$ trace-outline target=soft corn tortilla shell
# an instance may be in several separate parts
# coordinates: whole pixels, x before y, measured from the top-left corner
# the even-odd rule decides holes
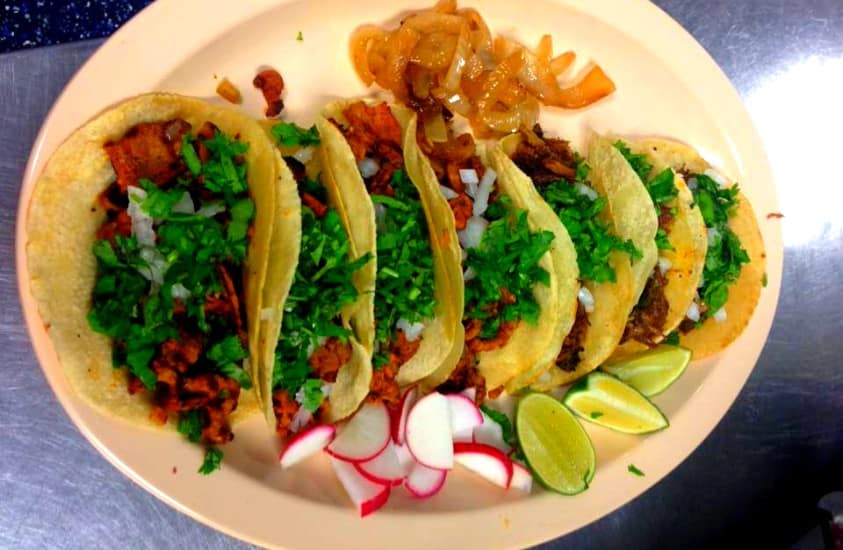
[[[669,305],[661,336],[656,342],[660,341],[678,327],[695,297],[704,266],[707,249],[707,234],[705,225],[699,209],[694,203],[693,195],[680,174],[674,174],[674,182],[678,190],[677,198],[666,205],[676,211],[669,228],[668,238],[674,249],[658,251],[660,255],[670,262],[671,266],[665,274],[666,282],[664,293]],[[633,340],[629,340],[619,346],[612,355],[614,359],[648,350],[648,346]],[[630,141],[628,145],[635,154],[648,154],[648,149]],[[658,173],[667,168],[651,157],[654,164],[653,173]]]
[[[463,307],[463,293],[458,240],[449,208],[437,186],[433,187],[424,174],[426,163],[416,144],[416,118],[410,111],[391,105],[392,112],[402,127],[405,169],[409,178],[418,190],[428,225],[431,249],[434,260],[434,280],[435,316],[426,324],[419,349],[412,358],[400,367],[396,380],[402,386],[416,382],[428,376],[438,369],[453,369],[459,357],[455,347],[462,344],[464,334],[461,319]],[[323,112],[324,117],[318,124],[322,138],[327,179],[346,200],[348,210],[341,214],[354,243],[356,254],[370,252],[376,257],[376,226],[373,206],[351,150],[341,132],[328,119],[345,122],[342,112],[352,101],[339,101],[328,105]],[[369,335],[359,340],[371,356],[374,327],[372,322]],[[376,265],[373,260],[369,268],[372,272],[370,293],[374,289]],[[374,299],[367,303],[367,314],[374,318]]]
[[[750,203],[743,194],[738,194],[739,204],[729,224],[750,257],[750,263],[743,266],[737,280],[729,289],[729,298],[725,306],[727,318],[724,322],[718,322],[711,318],[707,319],[702,326],[686,334],[680,334],[680,345],[692,350],[694,359],[700,359],[717,353],[733,342],[747,326],[759,299],[765,270],[766,256],[762,239],[755,214]],[[685,144],[674,141],[659,139],[649,139],[636,142],[635,146],[642,151],[646,150],[656,169],[669,167],[677,171],[687,171],[693,173],[702,173],[713,167],[700,156],[696,150]]]
[[[488,162],[498,174],[497,183],[498,190],[511,199],[515,207],[527,211],[527,219],[531,231],[550,231],[555,236],[550,249],[540,261],[539,265],[549,272],[551,282],[548,286],[537,284],[534,288],[534,296],[540,307],[539,318],[535,326],[520,322],[505,347],[480,354],[478,368],[486,380],[488,388],[493,389],[505,382],[507,392],[513,393],[528,384],[553,364],[576,317],[579,274],[573,242],[560,219],[540,197],[529,178],[521,172],[507,156],[499,143],[489,149]]]
[[[250,194],[256,205],[255,231],[252,237],[245,268],[245,297],[249,330],[250,367],[253,378],[258,365],[257,322],[260,312],[260,291],[266,274],[266,259],[272,225],[276,170],[275,154],[271,143],[256,123],[237,111],[207,104],[197,99],[169,94],[149,94],[130,99],[109,109],[73,133],[54,153],[36,184],[28,212],[26,253],[32,292],[66,377],[75,393],[100,412],[128,420],[138,425],[155,426],[149,418],[152,404],[149,394],[130,396],[127,390],[127,371],[112,368],[111,344],[108,338],[91,330],[86,319],[96,278],[96,260],[91,251],[96,232],[105,220],[105,213],[97,202],[98,195],[114,181],[115,174],[103,146],[106,142],[118,139],[132,127],[140,123],[182,118],[197,128],[205,121],[211,121],[226,134],[233,135],[250,144],[246,157]],[[256,413],[258,405],[253,391],[243,391],[231,421],[236,422]]]
[[[507,390],[512,393],[528,385],[540,391],[546,391],[574,380],[593,370],[610,356],[622,336],[629,310],[634,302],[632,296],[633,275],[628,256],[614,252],[609,261],[616,274],[615,282],[598,284],[590,282],[584,283],[594,297],[595,309],[587,315],[589,324],[580,354],[580,361],[575,371],[564,371],[554,364],[559,348],[544,369],[537,368],[526,371],[507,385]],[[523,190],[538,211],[548,212],[561,224],[560,218],[541,197],[532,182],[508,157],[514,152],[521,137],[516,135],[504,139],[500,144],[501,157],[497,157],[502,172]],[[559,302],[561,321],[566,321],[566,311],[571,311],[570,323],[564,331],[563,342],[575,320],[578,286],[575,282],[570,297],[561,293]],[[574,273],[578,273],[575,248],[572,255]]]

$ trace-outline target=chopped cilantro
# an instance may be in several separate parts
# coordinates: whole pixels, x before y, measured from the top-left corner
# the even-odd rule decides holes
[[[490,222],[478,246],[467,250],[466,267],[470,267],[476,274],[475,278],[468,282],[465,289],[465,317],[472,319],[479,319],[484,323],[479,337],[489,339],[495,336],[503,322],[518,322],[523,320],[532,325],[537,322],[540,312],[540,308],[534,296],[534,285],[539,284],[549,285],[549,273],[538,264],[542,257],[550,248],[554,235],[550,231],[531,232],[527,219],[527,211],[514,208],[508,197],[501,195],[487,210],[486,217]],[[503,288],[514,297],[513,303],[502,303],[502,292]]]
[[[662,229],[658,229],[655,238],[655,242],[658,250],[667,250],[671,251],[675,249],[670,242],[666,231]]]
[[[633,154],[627,145],[621,141],[614,142],[614,147],[621,153],[639,177],[642,182],[648,181],[650,173],[652,169],[652,165],[647,159],[646,154]]]
[[[394,173],[391,183],[394,193],[393,199],[384,201],[385,196],[373,195],[372,200],[385,206],[384,211],[378,222],[377,245],[377,261],[378,269],[375,293],[375,316],[377,320],[375,341],[379,351],[374,361],[376,367],[382,365],[388,344],[394,339],[396,322],[402,318],[411,323],[421,322],[434,316],[434,263],[432,251],[429,243],[427,222],[416,188],[401,169]]]
[[[250,389],[252,385],[251,381],[244,369],[238,364],[248,357],[249,353],[243,346],[238,336],[232,335],[226,337],[210,347],[206,355],[208,359],[214,362],[221,373],[237,381],[240,386],[245,389]]]
[[[178,422],[177,429],[180,434],[181,434],[191,442],[196,443],[200,442],[202,427],[198,410],[192,410],[181,414]]]
[[[604,415],[604,413],[599,411],[594,411],[590,413],[590,418],[593,419],[598,419]]]
[[[281,122],[273,126],[270,131],[279,144],[286,146],[299,146],[303,147],[313,145],[319,145],[320,139],[318,132],[315,125],[307,129],[300,127],[294,123]]]
[[[644,472],[639,469],[634,465],[633,464],[629,464],[628,466],[628,470],[630,473],[639,477],[643,477],[645,476]]]
[[[299,260],[292,286],[285,304],[281,334],[275,354],[275,365],[273,369],[273,389],[285,389],[292,398],[305,383],[316,384],[316,388],[321,388],[321,381],[307,382],[312,370],[308,360],[311,352],[320,346],[324,338],[336,337],[344,342],[351,333],[339,323],[339,316],[342,309],[357,300],[358,292],[352,281],[352,275],[370,260],[369,254],[353,261],[349,257],[350,243],[338,213],[331,208],[320,220],[309,207],[302,206],[302,233]],[[316,411],[322,399],[320,390],[319,404],[310,401]],[[315,393],[311,393],[311,399],[316,399]]]
[[[513,426],[508,416],[481,403],[480,408],[482,412],[501,427],[503,440],[508,444],[515,447],[517,443]]]
[[[675,185],[674,180],[674,173],[669,167],[653,177],[650,181],[644,180],[646,188],[654,204],[657,208],[675,199],[678,194],[678,190]]]
[[[763,275],[762,280],[762,287],[764,287],[766,288],[768,284],[768,279],[766,271]]]
[[[610,257],[613,251],[619,251],[627,254],[634,258],[640,258],[640,253],[630,240],[624,241],[611,233],[606,223],[599,219],[599,215],[606,206],[606,200],[601,197],[593,199],[578,191],[576,187],[563,179],[541,188],[540,192],[545,200],[558,215],[565,226],[575,246],[581,280],[598,282],[615,282],[615,271],[609,264]],[[576,182],[586,185],[590,168],[582,158],[577,158]]]
[[[203,167],[204,185],[211,192],[223,194],[227,200],[233,195],[244,193],[248,188],[246,177],[246,163],[238,163],[234,160],[248,151],[248,144],[228,137],[217,130],[213,138],[203,142],[211,154],[211,157]]]
[[[302,407],[303,405],[310,413],[315,413],[324,401],[324,395],[322,391],[323,382],[318,379],[307,379],[302,387],[303,397]]]
[[[297,35],[296,36],[296,40],[301,42],[302,41],[304,40],[302,31],[298,31]]]
[[[215,447],[211,447],[206,450],[203,461],[203,462],[198,471],[201,475],[209,475],[220,468],[224,453]]]
[[[680,336],[678,331],[674,330],[665,337],[664,340],[665,343],[670,345],[677,346],[679,345],[679,340]]]
[[[728,300],[728,289],[738,279],[743,265],[750,262],[748,254],[742,247],[738,238],[728,225],[728,221],[737,205],[739,189],[737,185],[727,188],[722,188],[713,180],[702,173],[691,176],[698,182],[693,192],[696,203],[699,207],[709,232],[709,243],[703,273],[704,284],[699,288],[699,294],[707,307],[705,317],[712,315],[722,308]]]
[[[141,186],[148,194],[141,204],[141,209],[154,219],[158,220],[163,219],[169,216],[174,205],[183,199],[186,192],[185,188],[180,185],[170,189],[163,189],[157,186],[152,182],[146,179],[141,179],[139,182]]]
[[[194,140],[192,134],[186,134],[183,139],[180,151],[181,157],[191,174],[197,176],[201,174],[202,168],[201,162],[192,144]]]

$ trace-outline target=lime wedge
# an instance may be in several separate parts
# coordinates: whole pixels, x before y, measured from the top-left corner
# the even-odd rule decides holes
[[[669,425],[668,421],[662,413],[650,400],[635,389],[616,378],[603,372],[595,371],[572,386],[563,398],[564,404],[581,417],[589,421],[616,431],[634,434],[643,434],[663,429]]]
[[[690,350],[681,347],[662,344],[650,350],[618,360],[609,362],[601,366],[601,370],[613,375],[636,389],[646,396],[653,396],[663,391],[682,375],[691,359],[692,354]]]
[[[595,453],[591,442],[583,428],[574,416],[558,401],[552,397],[541,393],[530,393],[521,399],[517,406],[515,423],[518,440],[527,461],[538,480],[549,489],[563,494],[572,495],[584,491],[592,480],[595,470]]]

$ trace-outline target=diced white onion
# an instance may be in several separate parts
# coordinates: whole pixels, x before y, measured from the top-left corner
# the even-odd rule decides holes
[[[664,257],[659,257],[658,262],[658,266],[660,271],[663,275],[672,268],[672,262],[668,259]]]
[[[146,246],[140,249],[140,256],[148,265],[138,268],[139,273],[145,278],[153,283],[154,285],[159,286],[163,283],[164,276],[169,267],[169,264],[161,253],[156,248]]]
[[[467,259],[468,255],[467,251],[464,248],[460,248],[461,261],[463,262]]]
[[[312,413],[305,408],[304,406],[300,406],[298,410],[291,421],[290,428],[291,432],[296,433],[304,427],[311,421],[312,417]]]
[[[308,344],[307,351],[306,349],[308,359],[315,353],[317,346],[320,347],[324,345],[327,340],[328,339],[324,337],[320,337],[315,345],[312,341]]]
[[[305,147],[296,151],[292,156],[299,162],[303,164],[309,163],[312,158],[314,151],[313,147]]]
[[[595,190],[590,187],[585,185],[581,183],[577,183],[575,186],[576,190],[582,195],[586,196],[592,200],[596,200],[599,196]]]
[[[578,292],[578,300],[583,306],[586,312],[590,313],[594,311],[595,303],[593,296],[587,287],[581,286]]]
[[[481,180],[475,197],[475,201],[473,207],[473,216],[482,216],[487,209],[490,194],[497,175],[495,171],[489,168],[485,172],[483,177]]]
[[[549,371],[545,371],[542,375],[538,377],[537,382],[541,384],[547,384],[551,382],[552,380],[552,376],[550,372]]]
[[[473,248],[479,245],[482,239],[483,234],[490,223],[485,218],[473,216],[467,221],[466,229],[458,232],[459,239],[462,246],[467,249]]]
[[[715,321],[719,323],[725,322],[727,319],[727,313],[724,307],[715,312],[712,317]]]
[[[476,276],[477,275],[475,271],[472,267],[468,267],[463,273],[464,277],[464,281],[467,282],[473,280]]]
[[[721,234],[717,228],[712,227],[707,229],[708,245],[711,247],[715,241],[721,237]]]
[[[480,181],[476,170],[472,169],[459,169],[460,178],[463,184],[468,185],[477,185]]]
[[[324,383],[321,387],[320,389],[324,397],[328,397],[332,394],[333,383]]]
[[[271,319],[273,315],[274,310],[270,307],[266,308],[263,308],[260,313],[260,319],[266,321]]]
[[[129,200],[127,209],[127,213],[131,219],[132,223],[131,225],[132,233],[136,238],[139,246],[144,247],[154,247],[155,243],[155,233],[153,227],[154,220],[149,214],[142,209],[141,204],[148,195],[142,188],[131,186],[128,189]]]
[[[361,175],[365,180],[373,176],[379,171],[380,167],[378,163],[374,160],[369,158],[365,158],[358,162],[358,169]]]
[[[196,214],[206,217],[211,217],[225,210],[225,205],[220,201],[213,201],[205,204],[197,210]]]
[[[180,283],[175,283],[171,288],[171,294],[174,299],[178,299],[185,300],[191,296],[190,291]]]
[[[695,300],[688,309],[686,313],[687,318],[694,322],[698,322],[701,317],[699,306]]]
[[[701,274],[700,279],[698,284],[698,288],[702,288],[704,285],[705,283],[704,274],[705,273]]]
[[[696,190],[698,183],[696,178],[691,178],[687,181],[687,185],[690,190]]]
[[[722,188],[727,187],[729,184],[725,177],[720,174],[720,173],[713,169],[709,168],[704,171],[704,174],[713,180]]]
[[[402,330],[405,336],[407,341],[412,342],[416,341],[421,335],[424,330],[425,326],[422,322],[410,323],[405,318],[400,318],[396,323],[396,328]]]
[[[195,213],[193,201],[188,192],[184,192],[182,196],[179,201],[174,204],[171,210],[172,212],[189,214],[193,214]]]
[[[439,185],[440,192],[446,200],[450,200],[459,197],[458,193],[448,187],[441,185]]]

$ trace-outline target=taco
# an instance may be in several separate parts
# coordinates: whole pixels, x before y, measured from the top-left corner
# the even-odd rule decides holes
[[[493,155],[502,176],[517,181],[561,220],[574,244],[580,282],[573,325],[565,337],[560,351],[547,368],[527,371],[509,383],[507,389],[512,392],[529,385],[542,391],[566,384],[590,372],[610,356],[622,337],[628,315],[637,297],[637,281],[644,269],[634,267],[643,262],[654,263],[654,259],[643,257],[649,243],[621,225],[617,217],[624,215],[625,201],[635,199],[641,194],[634,188],[641,185],[635,180],[610,181],[613,167],[622,166],[625,161],[618,151],[606,151],[600,142],[590,148],[595,155],[596,164],[577,155],[564,140],[545,137],[540,127],[504,138]]]
[[[499,159],[487,159],[484,151],[478,151],[470,133],[457,136],[447,127],[444,140],[433,141],[422,128],[417,133],[417,143],[429,161],[424,164],[423,171],[433,187],[437,185],[449,205],[461,247],[465,301],[462,321],[465,331],[463,350],[457,366],[444,365],[425,380],[425,384],[445,392],[458,392],[474,387],[476,402],[482,402],[487,394],[495,398],[509,381],[530,369],[546,369],[556,357],[575,317],[578,273],[573,243],[558,218],[523,182],[507,173],[499,172]]]
[[[658,266],[651,274],[642,293],[630,314],[620,346],[615,350],[613,357],[617,358],[639,352],[655,346],[677,328],[694,300],[705,261],[707,246],[706,229],[701,212],[695,203],[691,192],[683,178],[667,166],[655,171],[646,154],[633,152],[623,140],[613,139],[615,148],[620,152],[644,185],[650,197],[658,219],[658,229],[655,240],[659,253]]]
[[[257,362],[257,321],[273,217],[278,156],[260,126],[239,112],[170,93],[138,96],[111,108],[73,133],[55,152],[35,186],[27,220],[27,259],[32,291],[66,377],[75,392],[97,410],[143,425],[173,425],[191,440],[216,446],[232,439],[230,423],[257,411],[250,374]]]
[[[440,368],[453,368],[459,358],[464,331],[460,322],[463,303],[457,236],[444,198],[421,172],[420,153],[414,145],[416,119],[408,110],[387,104],[352,101],[330,104],[317,124],[324,153],[326,182],[346,199],[347,211],[340,212],[356,254],[372,253],[371,269],[376,269],[373,306],[359,318],[371,315],[372,323],[361,323],[356,332],[362,346],[372,355],[373,373],[368,400],[397,403],[400,396],[399,388],[421,380]]]
[[[629,143],[633,153],[646,155],[656,173],[669,168],[677,174],[677,180],[685,181],[701,214],[706,230],[707,249],[704,263],[693,300],[682,314],[678,330],[678,344],[692,350],[696,360],[719,352],[733,342],[746,327],[758,302],[765,275],[765,252],[756,217],[750,203],[737,186],[718,173],[693,147],[674,141],[659,139],[647,139]]]
[[[372,331],[366,325],[371,319],[364,313],[371,309],[374,274],[371,253],[356,254],[340,214],[353,209],[347,203],[362,200],[359,196],[341,196],[334,187],[325,185],[320,159],[320,139],[315,127],[305,130],[291,123],[276,123],[269,132],[278,140],[284,160],[280,170],[276,219],[300,218],[300,232],[274,231],[270,246],[267,276],[263,291],[261,326],[262,357],[259,378],[265,414],[278,435],[285,438],[317,422],[334,422],[352,414],[366,397],[372,377],[371,356],[357,339],[353,326],[364,333]]]

